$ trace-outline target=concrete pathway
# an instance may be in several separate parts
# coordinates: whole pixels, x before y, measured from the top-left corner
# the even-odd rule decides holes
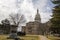
[[[40,38],[40,40],[51,40],[49,39],[45,36],[39,36]]]

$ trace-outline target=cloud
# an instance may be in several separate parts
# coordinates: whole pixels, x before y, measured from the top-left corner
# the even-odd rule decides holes
[[[39,10],[39,12],[41,16],[42,22],[43,23],[47,22],[51,17],[50,15],[52,15],[52,9],[54,6],[54,4],[49,0],[0,0],[0,21],[3,19],[7,18],[10,13],[20,13],[24,15],[25,15],[25,16],[27,20],[27,22],[30,21],[34,21],[34,20],[36,13],[37,7]]]
[[[15,1],[13,0],[0,0],[0,21],[8,17],[9,14],[15,11]]]
[[[29,21],[31,18],[33,20],[34,16],[35,17],[37,7],[39,10],[42,18],[43,16],[44,18],[44,14],[46,17],[46,13],[47,14],[50,16],[53,5],[50,0],[0,0],[0,13],[2,16],[0,17],[4,17],[4,15],[6,19],[6,15],[7,16],[11,13],[16,13],[14,12],[18,13],[16,12],[23,13]],[[19,8],[17,10],[16,6],[17,7]],[[19,6],[17,6],[17,5],[18,5]],[[33,18],[32,18],[32,17],[33,17]]]
[[[50,0],[24,0],[20,5],[20,9],[19,9],[21,13],[25,15],[27,20],[31,20],[29,21],[34,20],[36,13],[37,7],[39,10],[39,14],[40,12],[41,18],[43,23],[47,22],[51,17],[52,13],[52,9],[54,5]]]
[[[41,16],[42,20],[45,20],[44,23],[47,19],[49,19],[51,14],[52,14],[52,11],[51,11],[54,5],[54,4],[52,4],[52,2],[50,0],[0,0],[0,15],[1,15],[1,17],[0,18],[1,19],[1,17],[4,19],[4,16],[6,19],[7,17],[10,13],[21,13],[24,14],[26,16],[27,21],[33,21],[35,17],[36,14],[36,10],[38,8],[40,12],[39,12]],[[45,17],[47,13],[47,17]],[[47,18],[47,17],[49,17]],[[43,19],[44,18],[44,19]],[[45,19],[46,18],[46,19]]]
[[[20,6],[21,13],[25,15],[27,20],[29,21],[33,20],[31,21],[35,20],[33,19],[35,14],[36,14],[36,10],[33,5],[32,0],[24,0],[22,4]],[[31,20],[31,18],[32,18],[32,19]]]
[[[34,0],[32,1],[35,7],[39,9],[40,12],[39,12],[41,16],[42,22],[43,23],[47,22],[51,17],[52,13],[52,9],[54,6],[54,4],[50,1],[52,0]]]

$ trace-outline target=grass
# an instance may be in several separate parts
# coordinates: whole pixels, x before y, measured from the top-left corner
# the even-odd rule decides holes
[[[40,40],[40,36],[39,38],[40,35],[28,35],[24,36],[20,36],[22,37],[18,36],[20,39],[27,40]],[[0,40],[14,40],[12,39],[7,39],[8,35],[0,35]],[[48,39],[53,40],[60,40],[60,37],[48,36]]]
[[[7,40],[7,35],[0,35],[0,40]]]
[[[27,35],[20,38],[23,38],[21,39],[28,40],[39,40],[39,36],[35,35],[31,36],[33,35]]]
[[[60,37],[50,36],[47,37],[51,40],[60,40]]]
[[[27,36],[23,36],[19,37],[21,36],[18,37],[24,40],[40,40],[39,36],[37,35],[25,35]],[[0,35],[0,40],[14,40],[12,39],[7,39],[8,35]]]

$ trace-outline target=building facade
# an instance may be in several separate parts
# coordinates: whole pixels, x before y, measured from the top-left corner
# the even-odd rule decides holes
[[[25,25],[27,26],[22,27],[22,31],[25,32],[26,32],[26,34],[38,35],[43,34],[45,34],[43,33],[47,30],[44,28],[48,26],[45,24],[41,23],[41,18],[40,17],[39,10],[37,10],[37,13],[35,17],[35,21],[33,22],[29,22]]]

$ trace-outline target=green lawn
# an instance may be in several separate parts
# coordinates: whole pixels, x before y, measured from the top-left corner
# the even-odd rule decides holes
[[[0,35],[0,40],[7,40],[7,35]]]
[[[28,35],[24,36],[20,36],[22,37],[18,36],[18,37],[24,40],[40,40],[41,39],[40,36],[42,35]],[[14,40],[12,39],[7,39],[8,35],[0,35],[0,40]],[[60,37],[48,36],[48,39],[53,40],[60,40]]]
[[[60,37],[49,36],[47,37],[51,40],[60,40]]]
[[[24,40],[40,40],[39,36],[35,35],[25,35],[27,36],[18,37]],[[7,39],[8,36],[6,35],[0,35],[0,40],[14,40],[12,39]]]
[[[27,36],[19,37],[25,40],[39,40],[39,36],[35,35],[25,35]]]

